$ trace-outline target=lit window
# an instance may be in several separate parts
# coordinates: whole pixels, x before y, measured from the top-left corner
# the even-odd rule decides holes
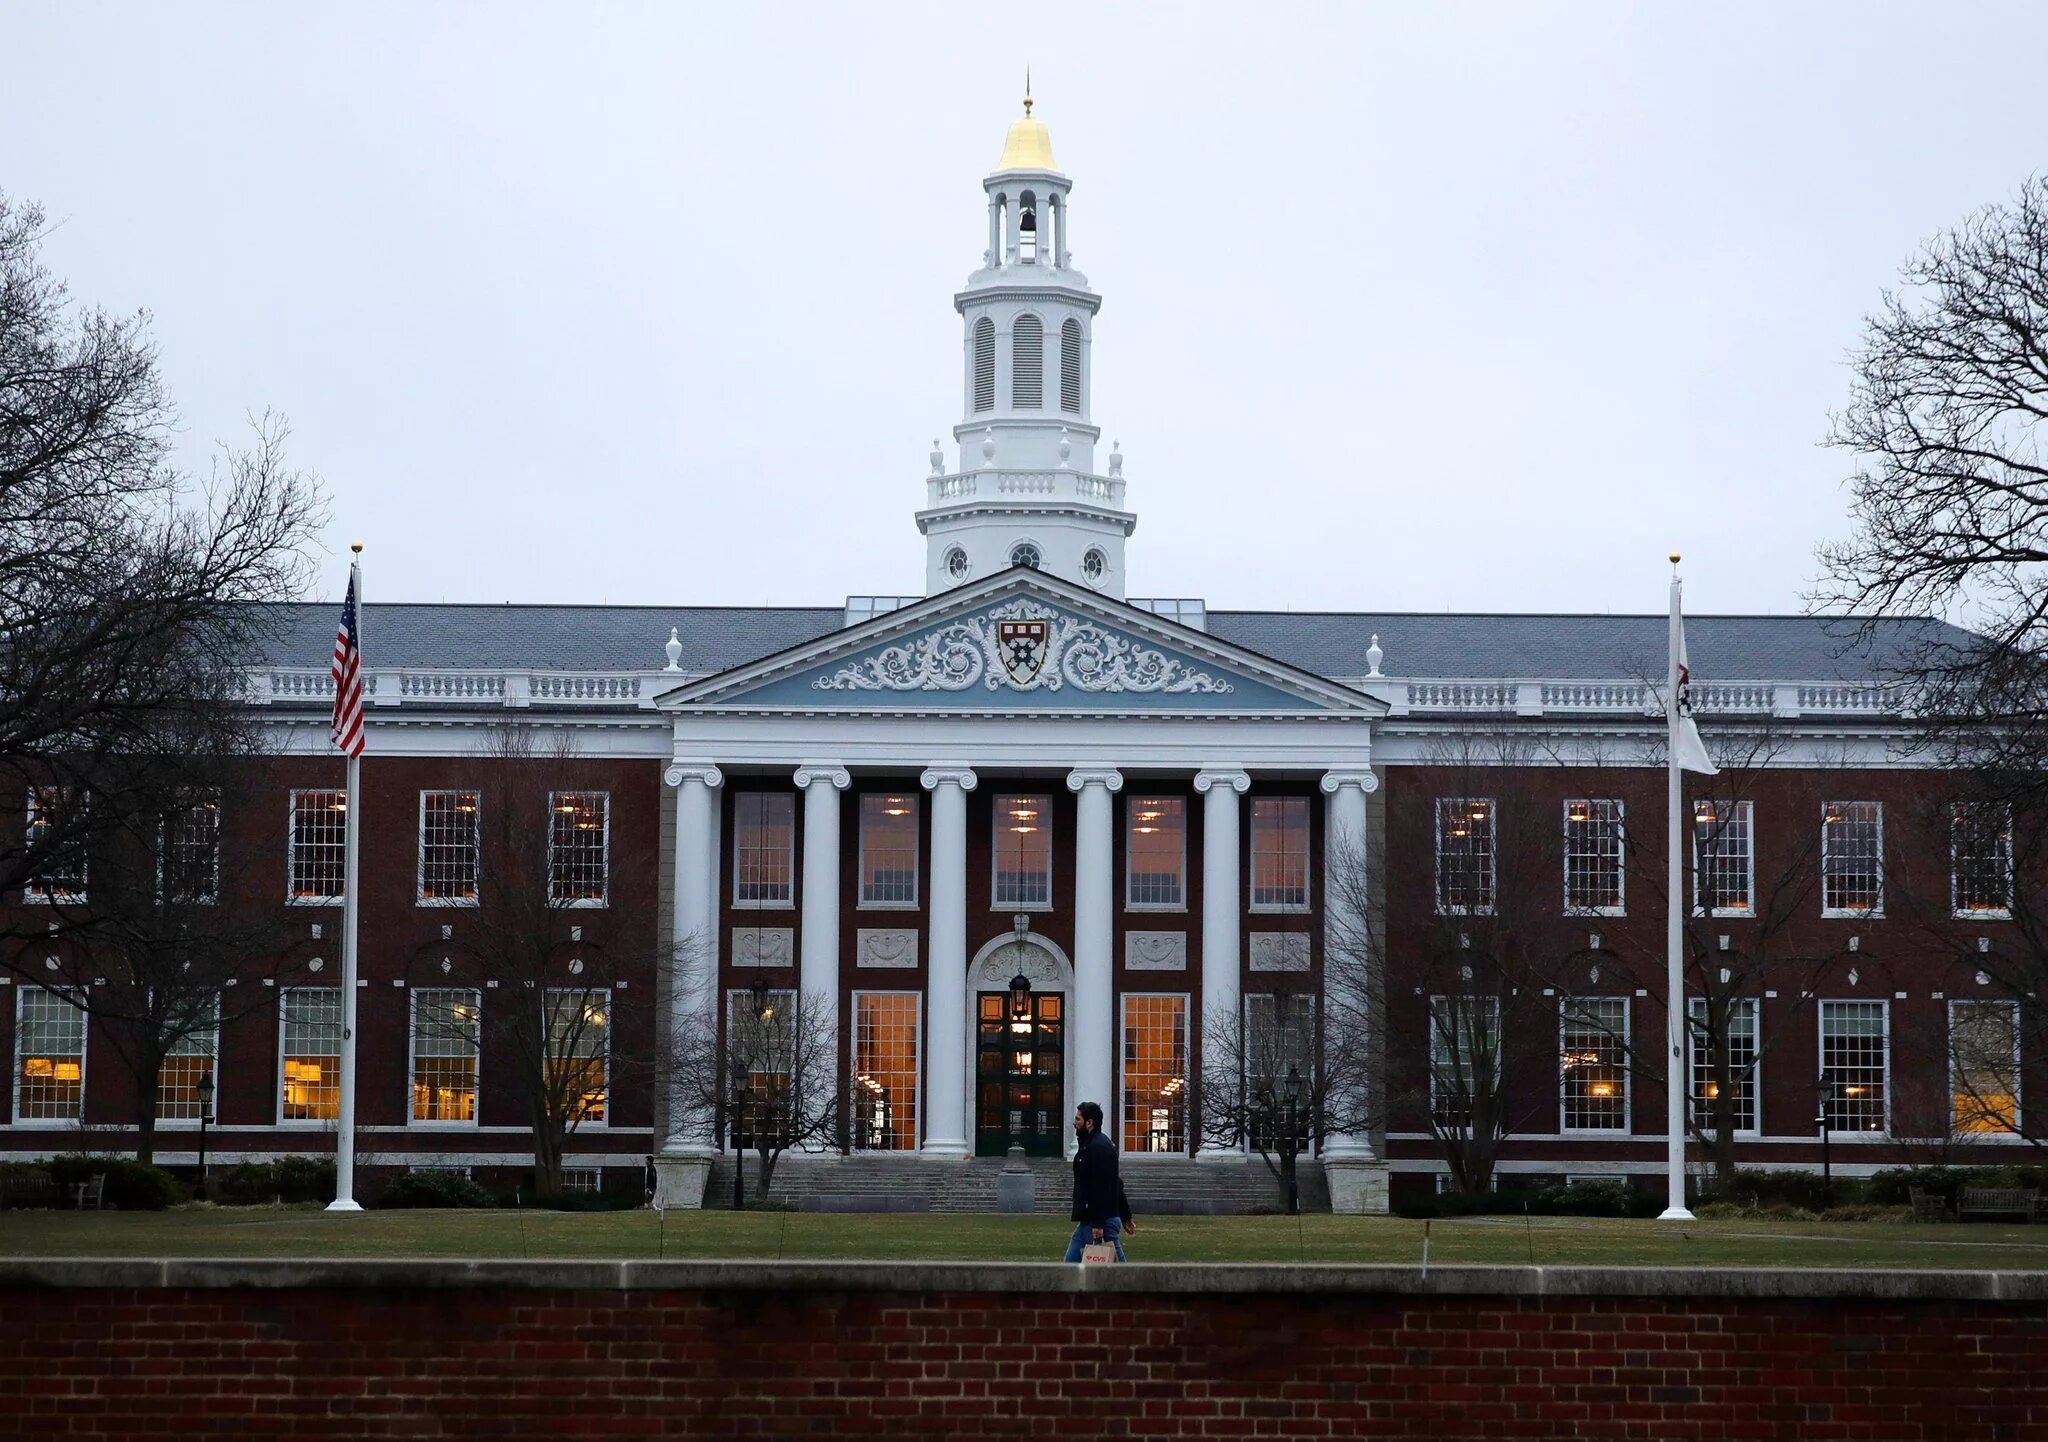
[[[293,790],[290,815],[288,901],[299,904],[330,904],[344,900],[347,802],[344,790]]]
[[[557,1113],[576,1123],[605,1121],[608,1103],[608,1037],[611,1012],[609,992],[565,989],[550,991],[548,1001],[547,1077],[551,1095],[561,1103]]]
[[[1757,1132],[1757,1080],[1758,1038],[1757,1005],[1755,998],[1736,998],[1727,1003],[1726,1037],[1712,1037],[1705,999],[1693,997],[1689,1003],[1691,1097],[1695,1124],[1704,1134],[1713,1134],[1714,1105],[1722,1098],[1724,1083],[1715,1066],[1717,1052],[1725,1053],[1726,1081],[1735,1131],[1739,1134]]]
[[[2020,1060],[2019,1006],[2016,1001],[1952,1001],[1949,1006],[1952,1127],[1957,1134],[2016,1134],[2019,1126]]]
[[[219,997],[209,996],[197,1001],[175,1028],[179,1033],[167,1050],[160,1074],[158,1117],[164,1120],[198,1120],[202,1113],[199,1082],[203,1076],[213,1075],[217,1087],[220,1080],[216,1072],[218,1051]]]
[[[919,1043],[919,994],[914,992],[856,992],[853,997],[853,1145],[857,1150],[914,1152],[918,1143]]]
[[[918,797],[913,794],[865,795],[860,800],[861,905],[871,907],[916,907],[918,897]]]
[[[1014,546],[1010,553],[1009,562],[1012,567],[1020,567],[1030,569],[1040,569],[1042,562],[1041,550],[1034,544],[1026,542]]]
[[[734,1146],[742,1150],[757,1147],[765,1139],[770,1146],[786,1145],[789,1139],[788,1108],[793,1054],[800,1037],[795,991],[774,989],[766,994],[766,1010],[757,1014],[752,990],[734,990],[728,993],[727,1052],[731,1069],[742,1080],[729,1097],[728,1134]]]
[[[1565,905],[1567,914],[1617,916],[1624,914],[1624,855],[1623,802],[1611,799],[1578,799],[1564,802],[1564,875]]]
[[[1560,1038],[1561,1072],[1561,1124],[1564,1130],[1626,1131],[1629,1125],[1627,1067],[1629,1012],[1627,998],[1596,997],[1573,999],[1562,1008]]]
[[[420,793],[420,848],[417,898],[422,905],[475,905],[477,900],[480,842],[480,793],[469,790],[433,790]]]
[[[603,907],[608,901],[609,793],[574,791],[551,793],[548,875],[550,905],[561,907]]]
[[[1301,994],[1255,993],[1244,996],[1245,1050],[1244,1066],[1249,1102],[1250,1141],[1255,1150],[1270,1153],[1281,1149],[1287,1123],[1285,1099],[1290,1070],[1301,1079],[1301,1103],[1294,1122],[1303,1129],[1311,1126],[1316,1025],[1315,998]]]
[[[1964,918],[2007,919],[2011,916],[2012,872],[2012,843],[2010,810],[2000,804],[1959,802],[1953,809],[1951,829],[1951,875],[1953,915]]]
[[[1186,1120],[1187,1064],[1187,997],[1183,995],[1126,995],[1123,999],[1122,1076],[1123,1150],[1127,1153],[1143,1152],[1181,1154],[1187,1150]]]
[[[1309,902],[1308,879],[1308,801],[1306,797],[1254,797],[1251,809],[1251,905],[1253,910],[1306,911]]]
[[[1883,1132],[1887,1121],[1888,1002],[1881,1001],[1821,1001],[1820,1006],[1821,1058],[1825,1110],[1831,1130]]]
[[[1476,1105],[1496,1097],[1503,1077],[1504,1047],[1500,1029],[1500,1010],[1498,997],[1456,994],[1432,996],[1429,1001],[1431,1106],[1437,1127],[1456,1131],[1473,1125]]]
[[[1043,796],[999,795],[994,802],[995,825],[993,905],[996,910],[1049,907],[1052,901],[1050,799]]]
[[[73,793],[67,788],[52,786],[30,787],[27,799],[27,845],[30,856],[48,855],[38,866],[38,877],[23,888],[26,901],[56,904],[79,904],[87,900],[87,864],[82,817],[72,815]]]
[[[1447,915],[1491,915],[1495,898],[1494,801],[1487,798],[1443,798],[1437,798],[1435,822],[1435,876],[1437,913]]]
[[[159,878],[162,895],[170,904],[217,905],[220,880],[220,814],[218,800],[210,796],[195,797],[163,819],[163,850]]]
[[[476,1122],[480,1041],[480,993],[471,989],[419,989],[412,993],[412,1119],[416,1121]]]
[[[1751,801],[1721,801],[1695,800],[1693,848],[1695,913],[1718,917],[1746,917],[1754,915],[1753,807]]]
[[[741,907],[787,907],[793,903],[794,796],[786,792],[739,792],[734,799],[734,905]]]
[[[16,1121],[81,1120],[86,1038],[86,1015],[50,989],[23,985],[18,991],[16,1038]]]
[[[1882,916],[1883,909],[1882,842],[1882,808],[1879,802],[1828,802],[1823,807],[1822,849],[1823,915],[1834,917]]]
[[[1132,797],[1127,799],[1127,904],[1133,908],[1182,909],[1185,905],[1185,809],[1182,797]]]
[[[281,1057],[281,1121],[333,1120],[339,1117],[342,996],[336,987],[290,988],[281,993],[282,1024]]]

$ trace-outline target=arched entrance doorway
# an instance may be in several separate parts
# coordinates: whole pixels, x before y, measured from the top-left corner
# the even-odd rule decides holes
[[[984,946],[970,965],[968,997],[970,1088],[974,1154],[1002,1157],[1013,1144],[1033,1156],[1062,1156],[1067,1136],[1068,1013],[1073,967],[1057,944],[1021,928]],[[1011,985],[1020,973],[1031,983],[1028,1016],[1011,1015]]]

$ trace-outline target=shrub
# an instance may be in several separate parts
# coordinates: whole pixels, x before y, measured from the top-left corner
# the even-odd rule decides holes
[[[493,1197],[484,1187],[458,1173],[408,1170],[389,1183],[380,1197],[378,1205],[384,1208],[433,1208],[442,1209],[475,1208],[487,1209],[496,1206]]]
[[[1722,1200],[1703,1202],[1692,1209],[1696,1218],[1703,1220],[1733,1220],[1749,1218],[1757,1214],[1744,1204]]]
[[[1874,1204],[1897,1205],[1910,1203],[1910,1188],[1919,1188],[1953,1204],[1963,1187],[2000,1188],[2025,1187],[2048,1188],[2048,1168],[2029,1165],[1971,1167],[1939,1166],[1888,1169],[1872,1174],[1866,1185],[1863,1199]]]
[[[96,1174],[106,1174],[102,1199],[105,1206],[126,1210],[148,1210],[159,1211],[190,1199],[190,1192],[183,1182],[164,1169],[132,1160],[79,1154],[56,1157],[45,1165],[57,1187],[59,1206],[69,1205],[73,1184],[88,1181]]]
[[[1878,1223],[1911,1222],[1914,1218],[1911,1206],[1893,1206],[1862,1203],[1831,1207],[1820,1214],[1820,1220],[1830,1222]]]
[[[1831,1205],[1852,1203],[1865,1199],[1861,1182],[1846,1178],[1834,1178],[1830,1187],[1819,1173],[1790,1169],[1775,1170],[1745,1170],[1738,1172],[1732,1195],[1714,1194],[1712,1198],[1746,1204],[1754,1202],[1760,1208],[1781,1207],[1812,1213],[1822,1211]]]
[[[334,1159],[326,1157],[289,1156],[266,1162],[246,1162],[212,1173],[207,1188],[209,1199],[224,1205],[240,1206],[331,1201],[335,1193],[336,1175]]]
[[[1537,1215],[1555,1215],[1624,1217],[1631,1214],[1633,1188],[1624,1180],[1618,1178],[1610,1181],[1579,1182],[1540,1189],[1528,1198],[1530,1213]]]
[[[58,1205],[61,1194],[47,1167],[39,1163],[0,1163],[0,1208],[46,1208]]]

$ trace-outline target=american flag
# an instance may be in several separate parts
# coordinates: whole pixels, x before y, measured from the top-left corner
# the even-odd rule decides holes
[[[331,668],[336,687],[330,734],[336,747],[349,757],[359,757],[364,749],[362,658],[359,647],[357,604],[357,569],[352,564],[348,589],[342,610]]]

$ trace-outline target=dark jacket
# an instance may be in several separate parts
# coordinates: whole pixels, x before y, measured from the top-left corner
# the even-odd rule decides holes
[[[1108,1139],[1099,1133],[1091,1133],[1077,1149],[1073,1162],[1074,1176],[1071,1219],[1097,1227],[1105,1226],[1110,1218],[1122,1216],[1125,1206],[1116,1149]]]

